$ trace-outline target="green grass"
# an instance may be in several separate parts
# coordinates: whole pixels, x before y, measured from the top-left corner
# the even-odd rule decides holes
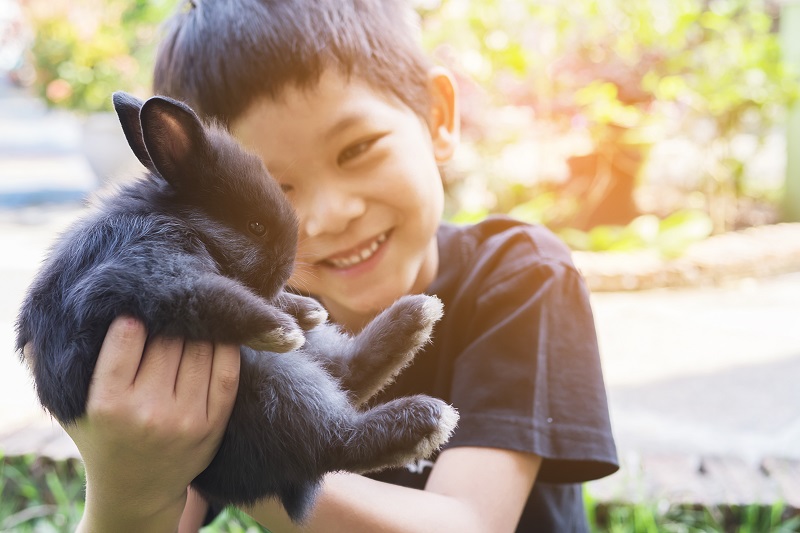
[[[725,506],[708,507],[696,505],[670,503],[666,501],[634,504],[598,502],[585,493],[586,506],[592,532],[625,533],[794,533],[800,531],[800,510],[787,507],[781,503],[770,505]]]
[[[29,533],[59,533],[74,531],[83,513],[85,493],[84,489],[85,477],[82,463],[76,460],[56,461],[33,456],[15,457],[4,457],[0,453],[0,532]],[[203,533],[260,533],[269,531],[242,513],[231,509],[225,511],[207,527],[203,529]]]
[[[269,533],[269,530],[261,526],[247,515],[232,508],[228,508],[215,519],[214,522],[202,530],[202,533],[260,533],[264,532]]]
[[[31,456],[19,457],[4,457],[0,456],[0,532],[29,533],[61,532],[74,530],[83,512],[84,490],[84,471],[80,462],[75,460],[55,461]],[[770,506],[757,505],[708,507],[673,504],[666,502],[639,503],[635,504],[598,502],[586,494],[586,505],[592,532],[615,533],[791,533],[800,531],[800,510],[777,504]],[[203,529],[203,533],[262,533],[268,531],[242,513],[229,508],[210,525]]]
[[[5,458],[0,455],[0,531],[27,532],[35,533],[73,531],[83,512],[84,493],[83,468],[77,460],[56,462],[42,458],[30,456],[15,458]]]

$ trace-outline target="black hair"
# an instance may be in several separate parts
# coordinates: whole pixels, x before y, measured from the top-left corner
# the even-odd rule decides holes
[[[347,77],[356,76],[377,90],[397,98],[423,119],[427,118],[430,104],[428,93],[428,72],[431,64],[416,39],[414,11],[402,0],[187,0],[168,21],[165,35],[158,52],[154,76],[154,92],[185,101],[204,117],[213,118],[226,125],[238,118],[257,100],[266,97],[278,99],[285,87],[314,88],[324,70],[334,67]]]

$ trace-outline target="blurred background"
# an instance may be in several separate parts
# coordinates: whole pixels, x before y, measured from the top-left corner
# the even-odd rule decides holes
[[[730,0],[647,0],[633,3],[613,0],[580,0],[572,2],[517,0],[414,0],[422,19],[422,39],[430,55],[456,72],[461,92],[464,145],[447,176],[451,192],[447,215],[464,221],[500,211],[557,229],[590,230],[598,226],[627,226],[641,215],[655,215],[660,222],[679,212],[696,237],[800,216],[800,199],[786,196],[786,124],[797,96],[798,42],[791,2]],[[109,94],[121,87],[136,94],[149,95],[152,61],[160,24],[178,2],[174,0],[3,0],[0,64],[13,85],[28,89],[50,108],[68,110],[88,120],[92,115],[111,111]],[[652,218],[623,235],[563,233],[574,248],[617,249],[652,243]]]
[[[624,469],[586,488],[593,527],[599,531],[800,531],[800,182],[800,0],[415,0],[425,50],[455,73],[461,93],[462,143],[453,162],[443,170],[447,193],[446,218],[467,223],[497,212],[548,226],[569,244],[592,292],[613,423]],[[181,3],[176,0],[0,0],[0,248],[6,304],[0,310],[0,336],[6,353],[0,360],[0,531],[59,530],[75,523],[81,512],[81,469],[70,441],[36,407],[29,379],[13,353],[13,319],[23,293],[54,235],[84,210],[83,201],[100,189],[139,172],[111,109],[110,93],[120,88],[146,98],[161,22]],[[239,516],[224,516],[218,530],[254,527]]]

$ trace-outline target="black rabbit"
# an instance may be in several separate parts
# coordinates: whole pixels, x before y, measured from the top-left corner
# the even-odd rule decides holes
[[[30,343],[32,356],[28,360],[41,404],[62,423],[70,424],[84,413],[90,379],[105,332],[115,316],[126,314],[143,320],[151,336],[163,334],[241,344],[241,376],[237,399],[221,447],[210,465],[191,483],[203,496],[218,504],[251,504],[263,498],[277,496],[295,522],[306,517],[323,473],[339,470],[362,472],[403,464],[433,452],[447,440],[458,418],[454,409],[440,400],[423,396],[401,398],[366,409],[357,409],[400,371],[427,340],[442,311],[438,298],[421,295],[402,297],[353,338],[326,322],[327,314],[315,300],[283,291],[294,265],[298,229],[294,211],[258,157],[243,150],[222,127],[203,123],[186,104],[164,97],[152,97],[144,103],[126,93],[114,93],[113,102],[131,149],[150,172],[104,199],[91,213],[74,224],[56,243],[26,295],[17,322],[17,350]]]

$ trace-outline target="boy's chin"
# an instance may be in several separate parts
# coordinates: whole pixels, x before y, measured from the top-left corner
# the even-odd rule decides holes
[[[353,302],[348,306],[351,312],[355,315],[359,315],[365,318],[372,318],[391,305],[398,299],[406,294],[398,291],[393,292],[375,297],[365,301]]]
[[[399,299],[404,296],[412,292],[401,288],[393,288],[388,290],[374,291],[366,297],[362,299],[357,298],[353,299],[345,298],[334,302],[323,298],[323,303],[334,315],[341,314],[349,317],[348,321],[352,321],[366,323],[394,303]],[[338,313],[333,309],[339,309]]]

